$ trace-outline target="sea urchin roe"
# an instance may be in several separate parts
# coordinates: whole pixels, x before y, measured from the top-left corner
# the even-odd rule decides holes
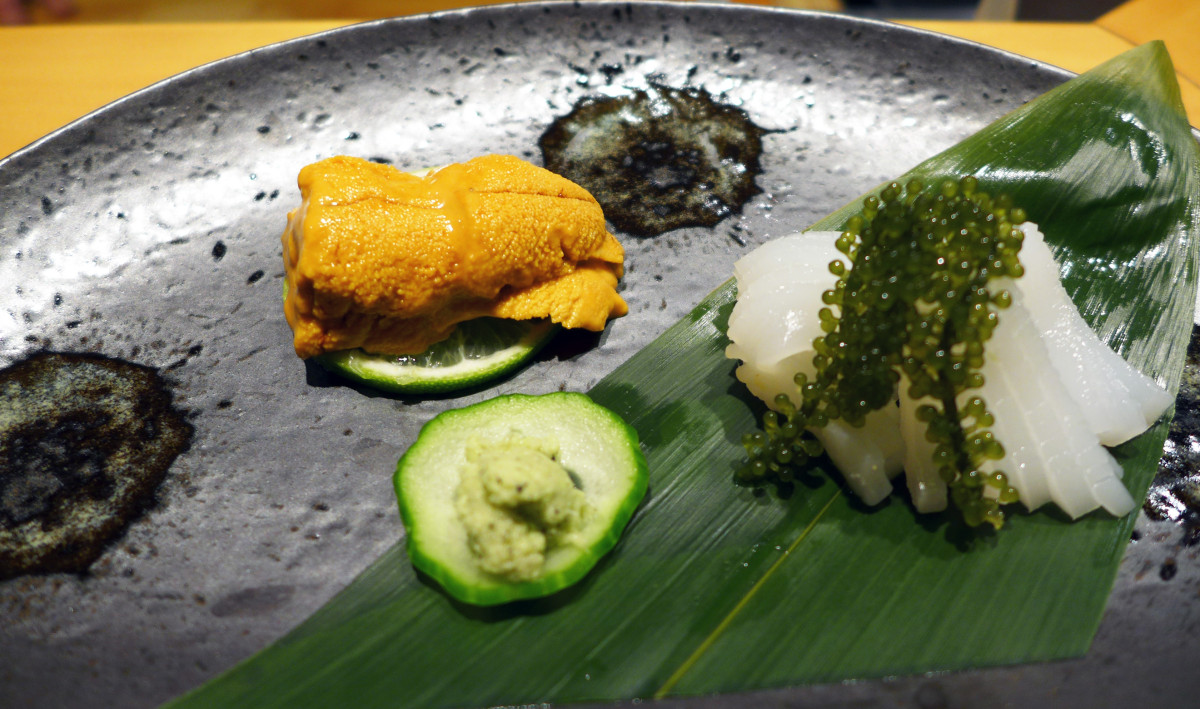
[[[549,548],[572,543],[573,537],[582,527],[589,510],[583,492],[575,487],[568,472],[557,462],[558,446],[552,441],[523,436],[514,432],[501,442],[485,443],[473,438],[466,448],[466,460],[454,498],[456,514],[466,530],[468,546],[482,570],[515,581],[531,580],[540,576]]]
[[[171,397],[160,377],[151,369],[118,360],[83,354],[40,353],[0,371],[0,579],[31,573],[84,572],[135,515],[149,503],[175,457],[189,445],[193,428],[171,404]]]
[[[624,249],[607,230],[601,206],[579,185],[511,156],[487,156],[441,169],[423,178],[359,158],[333,157],[305,167],[298,178],[303,204],[291,213],[282,239],[288,290],[284,307],[299,357],[359,347],[374,354],[414,354],[447,337],[457,323],[486,316],[518,320],[546,318],[565,326],[601,330],[608,318],[624,314],[628,308],[615,290],[623,269]]]
[[[750,197],[759,192],[754,180],[761,171],[759,164],[764,130],[752,123],[742,109],[718,103],[703,89],[654,86],[626,97],[586,98],[577,103],[570,113],[555,120],[539,140],[545,166],[590,190],[603,207],[607,217],[619,230],[642,238],[687,226],[711,226],[739,210]]]

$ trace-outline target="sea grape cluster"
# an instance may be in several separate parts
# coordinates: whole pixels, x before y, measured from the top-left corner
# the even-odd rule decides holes
[[[739,476],[746,481],[790,480],[797,469],[822,451],[819,443],[804,430],[826,426],[831,419],[861,427],[868,412],[895,404],[898,395],[919,400],[918,419],[926,424],[926,437],[934,446],[935,464],[966,524],[1003,526],[1002,505],[1018,500],[1003,472],[981,473],[982,462],[1004,458],[1004,449],[989,430],[994,420],[982,398],[970,392],[981,387],[985,347],[1012,296],[996,280],[1018,278],[1024,273],[1018,256],[1024,234],[1016,227],[1026,216],[1006,195],[993,197],[979,189],[975,178],[967,177],[928,188],[916,179],[903,186],[895,182],[864,200],[861,215],[848,220],[835,246],[846,258],[829,264],[837,285],[824,293],[819,317],[823,335],[813,340],[815,376],[796,375],[796,398],[781,396],[763,419],[763,429],[743,438],[749,457]]]

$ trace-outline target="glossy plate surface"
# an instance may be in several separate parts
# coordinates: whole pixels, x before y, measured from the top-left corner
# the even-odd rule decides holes
[[[154,506],[81,578],[63,575],[0,582],[0,687],[8,704],[152,706],[197,685],[270,643],[312,613],[401,536],[390,473],[421,425],[439,411],[501,393],[586,389],[680,318],[729,275],[733,261],[753,245],[799,229],[1069,77],[1067,73],[1014,55],[902,27],[837,16],[688,3],[598,3],[498,7],[364,24],[257,50],[186,73],[124,99],[0,162],[0,366],[39,349],[95,351],[163,369],[197,430],[191,449],[177,460]],[[298,205],[295,175],[304,164],[338,153],[385,159],[406,170],[502,151],[540,162],[536,141],[549,123],[586,95],[626,93],[652,83],[699,87],[745,110],[767,134],[758,194],[743,211],[710,229],[684,229],[651,239],[624,238],[628,262],[623,293],[632,311],[600,337],[562,335],[516,377],[462,398],[390,398],[345,386],[295,357],[278,299],[283,275],[279,238],[288,210]],[[1177,609],[1196,608],[1194,564],[1177,567],[1178,531],[1142,520],[1091,653],[1083,660],[981,672],[666,702],[699,707],[781,704],[919,706],[1060,703],[1073,706],[1128,705],[1150,696],[1183,699],[1196,632]]]

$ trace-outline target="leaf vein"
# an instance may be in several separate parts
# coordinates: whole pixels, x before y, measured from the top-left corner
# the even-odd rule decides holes
[[[755,583],[696,649],[675,671],[653,695],[655,700],[664,698],[718,639],[731,624],[734,619],[789,557],[798,546],[812,531],[842,493],[839,488],[835,493],[789,546]]]

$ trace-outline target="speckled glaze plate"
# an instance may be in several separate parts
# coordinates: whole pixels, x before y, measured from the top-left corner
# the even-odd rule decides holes
[[[191,71],[123,99],[0,161],[0,366],[40,349],[97,352],[160,369],[196,429],[190,450],[177,459],[153,506],[82,577],[62,574],[0,582],[0,695],[5,706],[153,706],[205,681],[278,638],[318,608],[402,535],[390,480],[395,463],[422,423],[441,410],[500,393],[584,390],[676,321],[729,275],[732,262],[749,247],[798,229],[1069,77],[1066,72],[978,45],[888,24],[837,16],[723,5],[645,2],[502,6],[363,24],[256,50]],[[343,152],[417,168],[503,151],[541,162],[536,142],[549,123],[584,96],[625,93],[652,83],[700,87],[745,111],[766,130],[760,190],[743,211],[712,228],[681,229],[653,239],[624,239],[628,253],[623,293],[632,311],[600,337],[561,337],[513,379],[457,398],[399,399],[345,386],[296,358],[281,310],[280,232],[297,201],[296,174],[304,164]],[[1108,614],[1087,658],[1048,665],[664,702],[670,706],[1126,706],[1146,700],[1187,703],[1194,680],[1195,628],[1169,608],[1196,608],[1194,565],[1177,566],[1178,531],[1143,519],[1116,583]]]

